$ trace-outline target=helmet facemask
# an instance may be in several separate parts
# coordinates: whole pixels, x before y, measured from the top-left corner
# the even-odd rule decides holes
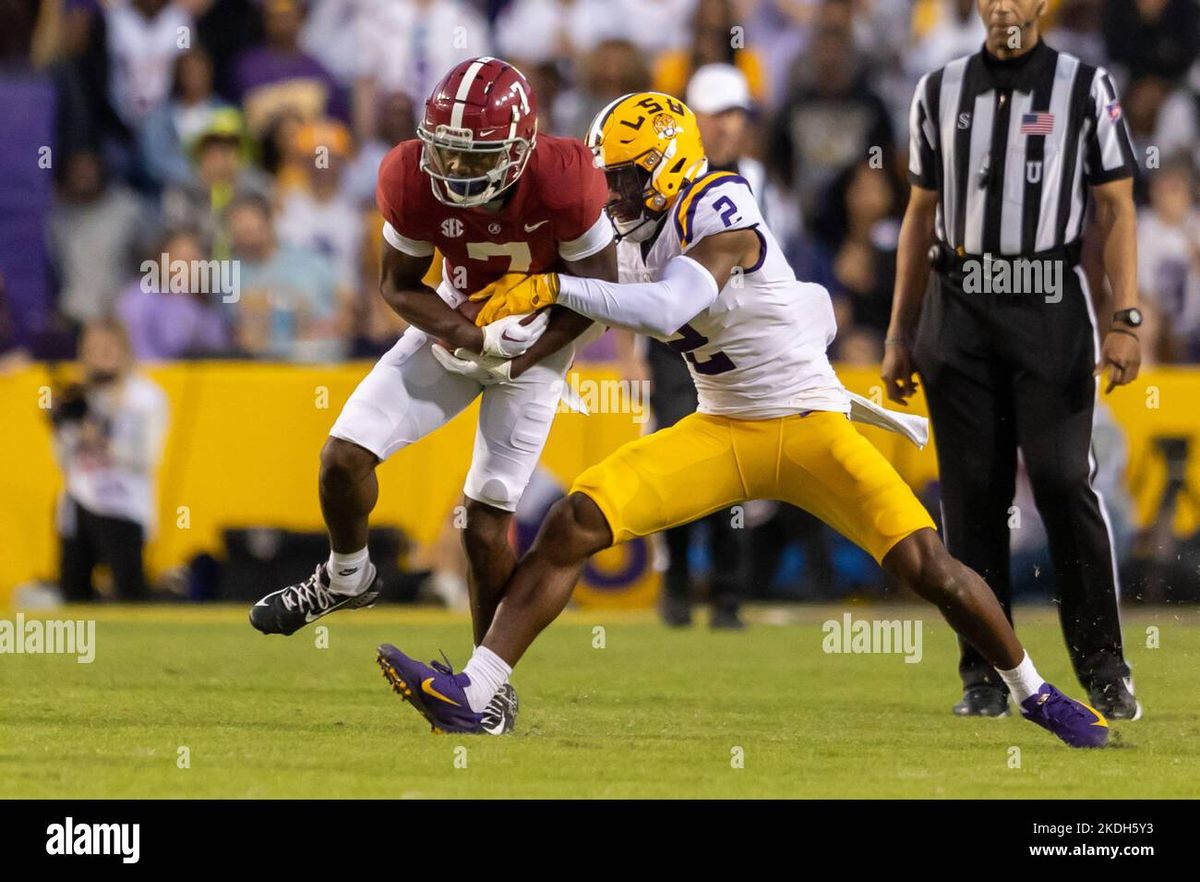
[[[499,197],[519,176],[531,152],[532,141],[517,137],[496,141],[475,141],[470,129],[456,129],[440,124],[432,133],[422,125],[418,127],[418,135],[424,145],[420,167],[431,179],[434,195],[444,204],[466,208],[481,206]]]
[[[643,241],[651,236],[666,213],[668,202],[655,185],[655,172],[663,166],[662,158],[656,150],[635,160],[604,168],[610,196],[606,208],[618,240]]]
[[[626,163],[604,170],[609,192],[609,200],[605,206],[612,224],[618,236],[622,238],[627,237],[635,230],[647,221],[646,198],[650,176],[648,171],[633,163]]]

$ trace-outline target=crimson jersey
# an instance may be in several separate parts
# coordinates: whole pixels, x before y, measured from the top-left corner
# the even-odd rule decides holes
[[[592,153],[578,140],[540,135],[524,170],[501,209],[493,213],[486,208],[455,208],[442,203],[433,194],[429,177],[420,170],[421,142],[415,139],[400,143],[386,155],[380,167],[376,196],[378,207],[385,221],[384,238],[395,248],[414,257],[432,255],[435,247],[445,257],[444,279],[461,294],[475,293],[507,272],[554,272],[560,259],[578,260],[601,251],[612,239],[612,228],[603,210],[609,196],[604,173],[594,165]]]

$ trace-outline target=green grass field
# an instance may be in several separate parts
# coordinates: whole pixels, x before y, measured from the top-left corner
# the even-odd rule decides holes
[[[61,655],[0,655],[0,797],[1200,797],[1200,609],[1127,612],[1126,645],[1148,717],[1136,723],[1114,724],[1113,749],[1075,752],[1022,719],[956,719],[948,712],[957,696],[954,635],[929,608],[851,607],[856,618],[920,618],[923,622],[923,660],[909,665],[899,655],[835,655],[822,652],[822,621],[840,618],[846,607],[751,611],[756,624],[744,634],[664,630],[649,613],[570,613],[545,632],[516,673],[523,706],[516,734],[504,738],[433,735],[415,712],[389,691],[374,662],[374,647],[385,640],[429,658],[442,648],[460,665],[470,647],[467,620],[436,612],[391,608],[339,614],[327,618],[329,648],[318,648],[312,627],[290,638],[264,637],[249,628],[242,608],[67,609],[55,618],[96,617],[96,659],[89,665]],[[1018,628],[1044,675],[1077,696],[1053,609],[1018,610]],[[1148,627],[1157,626],[1160,648],[1146,648]],[[178,768],[179,748],[187,747],[191,767]],[[603,648],[596,648],[596,626],[603,626]]]

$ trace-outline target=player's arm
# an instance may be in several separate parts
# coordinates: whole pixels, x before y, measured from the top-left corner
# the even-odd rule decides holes
[[[751,227],[717,233],[704,237],[685,255],[677,256],[666,264],[662,278],[657,282],[619,284],[613,282],[562,275],[559,279],[558,304],[603,323],[654,336],[670,335],[714,302],[737,266],[753,266],[757,261],[761,246],[758,236]]]
[[[450,307],[438,294],[426,286],[422,280],[430,266],[431,256],[405,253],[392,245],[385,237],[382,247],[380,293],[387,304],[403,319],[436,339],[448,342],[451,349],[461,347],[477,353],[481,351],[483,344],[483,331],[464,316]]]
[[[592,154],[577,142],[566,166],[570,170],[561,182],[561,186],[570,186],[575,195],[568,209],[555,219],[554,227],[558,243],[558,253],[569,274],[615,282],[618,278],[616,245],[613,236],[613,230],[604,209],[608,199],[607,184],[604,175],[594,164]],[[540,360],[559,350],[588,329],[592,323],[590,318],[561,307],[551,307],[548,328],[532,348],[512,362],[511,375],[516,377]]]
[[[483,331],[463,315],[454,310],[422,281],[437,253],[429,234],[427,218],[412,210],[399,210],[414,203],[404,195],[413,192],[413,187],[428,187],[428,181],[417,169],[418,160],[406,143],[395,146],[380,163],[376,192],[376,204],[383,219],[380,284],[381,296],[391,309],[409,324],[446,343],[453,349],[462,348],[475,352],[481,352],[484,339]]]
[[[524,354],[514,359],[511,372],[514,379],[530,367],[574,340],[594,323],[592,319],[562,306],[555,306],[551,308],[550,321],[546,330],[536,343]],[[600,251],[575,261],[564,261],[568,271],[573,275],[615,282],[618,276],[616,244],[611,242]]]
[[[928,252],[934,240],[938,192],[915,184],[911,188],[910,198],[901,227],[897,252],[897,267],[891,316],[886,338],[882,375],[889,400],[903,404],[917,389],[911,352],[912,344],[919,318],[930,271]]]

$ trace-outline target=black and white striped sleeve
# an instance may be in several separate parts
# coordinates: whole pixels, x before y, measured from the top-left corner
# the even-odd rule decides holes
[[[1102,68],[1097,68],[1093,76],[1089,95],[1088,112],[1091,124],[1086,146],[1085,169],[1087,182],[1092,185],[1104,184],[1119,179],[1131,177],[1136,173],[1137,163],[1129,131],[1116,90],[1108,73]]]
[[[910,112],[909,173],[909,182],[926,189],[936,189],[938,180],[938,128],[931,112],[929,98],[929,85],[932,74],[926,74],[919,82],[915,90]]]

